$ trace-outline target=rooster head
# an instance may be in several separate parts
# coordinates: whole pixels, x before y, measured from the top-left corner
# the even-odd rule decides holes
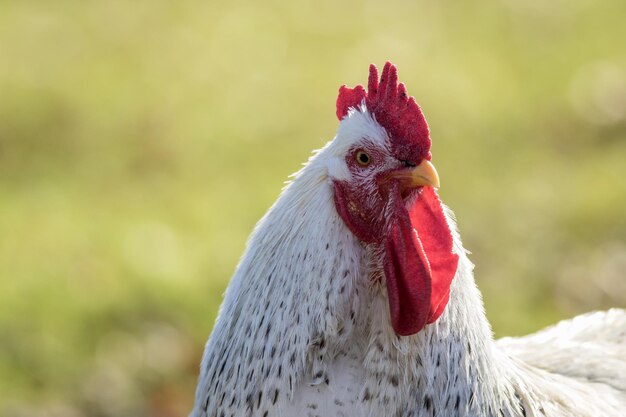
[[[335,141],[337,145],[337,163],[329,170],[334,190],[334,200],[337,211],[350,231],[365,245],[375,245],[376,253],[380,253],[387,291],[392,326],[397,334],[405,336],[417,333],[427,324],[433,322],[442,314],[449,299],[450,287],[458,265],[458,256],[452,250],[453,240],[451,231],[435,188],[439,186],[439,177],[431,161],[429,129],[421,110],[413,97],[409,97],[403,83],[398,84],[397,68],[387,61],[380,78],[375,66],[371,64],[367,91],[360,85],[354,88],[340,87],[337,103],[337,116],[341,122]]]

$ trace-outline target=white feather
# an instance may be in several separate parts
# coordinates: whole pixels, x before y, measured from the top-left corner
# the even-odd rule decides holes
[[[361,142],[387,147],[387,135],[363,107],[342,120],[336,138],[315,154],[295,176],[256,227],[228,288],[217,321],[205,349],[192,417],[251,416],[390,416],[552,416],[619,417],[626,411],[626,355],[625,346],[626,314],[619,310],[583,316],[526,338],[494,341],[473,276],[473,267],[462,246],[451,210],[444,209],[454,235],[454,250],[460,257],[459,267],[451,288],[450,301],[442,317],[412,337],[397,337],[391,327],[384,285],[373,283],[367,278],[379,268],[376,255],[353,236],[335,210],[331,180],[351,178],[344,161],[346,152]]]

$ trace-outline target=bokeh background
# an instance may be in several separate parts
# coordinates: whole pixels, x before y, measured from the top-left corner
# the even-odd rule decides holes
[[[399,66],[400,76],[423,107],[432,130],[434,159],[442,178],[441,196],[456,211],[465,246],[473,252],[476,274],[496,336],[519,335],[583,311],[626,305],[626,6],[624,0],[378,1],[120,1],[0,1],[0,416],[102,417],[183,416],[191,409],[199,359],[227,283],[254,224],[277,197],[286,177],[335,133],[334,101],[339,84],[365,83],[368,64],[391,60]]]

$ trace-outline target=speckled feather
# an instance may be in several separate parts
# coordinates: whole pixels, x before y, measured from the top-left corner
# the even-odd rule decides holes
[[[454,252],[460,256],[459,266],[451,287],[450,302],[440,318],[413,336],[399,337],[392,330],[378,251],[355,238],[338,215],[333,202],[332,180],[349,178],[343,155],[361,140],[385,148],[387,134],[363,106],[349,111],[333,140],[315,154],[284,189],[280,197],[256,227],[227,290],[214,330],[206,345],[192,417],[289,416],[323,417],[340,416],[370,417],[477,416],[622,417],[626,409],[626,312],[619,310],[582,316],[525,338],[494,341],[473,276],[472,267],[459,238],[452,213],[446,209],[446,216],[454,235]]]

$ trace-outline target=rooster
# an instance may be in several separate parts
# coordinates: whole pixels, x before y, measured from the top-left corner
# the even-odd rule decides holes
[[[431,160],[429,128],[417,103],[398,79],[396,67],[387,61],[380,78],[375,65],[370,66],[368,88],[341,86],[335,108],[340,124],[335,138],[312,156],[257,225],[231,281],[203,356],[192,417],[284,416],[291,417],[551,416],[622,417],[626,415],[626,311],[616,309],[579,316],[527,337],[494,341],[473,276],[473,267],[461,242],[452,212],[438,198],[439,177]]]

